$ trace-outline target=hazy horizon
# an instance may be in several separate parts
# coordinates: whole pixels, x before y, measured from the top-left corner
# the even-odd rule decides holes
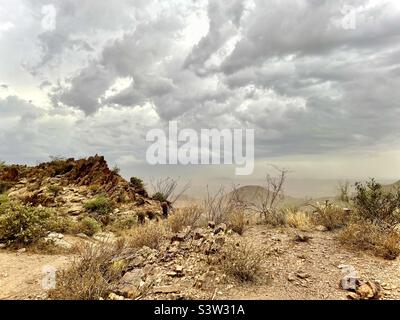
[[[288,191],[292,195],[329,194],[336,180],[365,180],[371,177],[384,181],[400,180],[400,90],[400,2],[393,0],[322,1],[258,0],[210,1],[204,0],[97,1],[93,0],[17,0],[0,3],[0,159],[8,162],[33,164],[48,160],[50,154],[79,158],[97,154],[104,155],[111,167],[117,164],[125,177],[138,176],[145,178],[170,175],[193,181],[195,186],[218,185],[223,181],[254,184],[268,172],[268,163],[291,169]],[[234,166],[149,166],[146,160],[146,134],[153,128],[166,129],[170,120],[177,120],[180,128],[189,128],[197,132],[204,128],[230,129],[239,128],[255,130],[255,168],[252,176],[240,177],[234,175]]]

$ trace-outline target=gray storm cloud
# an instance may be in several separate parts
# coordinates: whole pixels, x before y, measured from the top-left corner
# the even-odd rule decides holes
[[[254,128],[256,132],[256,154],[258,158],[304,154],[320,154],[376,146],[398,141],[400,113],[400,7],[397,1],[314,1],[310,0],[288,1],[265,0],[227,1],[132,1],[19,0],[0,5],[0,21],[7,21],[14,26],[0,33],[1,52],[0,83],[8,84],[0,89],[1,154],[11,160],[40,158],[47,154],[62,153],[84,155],[94,152],[105,153],[114,160],[127,159],[133,153],[135,159],[143,160],[146,130],[153,127],[165,127],[168,120],[177,119],[182,127],[199,128]],[[53,5],[57,14],[53,30],[42,30],[42,5]],[[354,29],[345,28],[343,21],[345,17],[344,7],[353,9],[356,19]],[[129,79],[125,88],[114,85],[124,79]],[[51,143],[60,138],[63,144]]]

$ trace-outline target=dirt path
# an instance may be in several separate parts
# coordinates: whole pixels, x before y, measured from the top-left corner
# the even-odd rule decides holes
[[[341,246],[334,238],[334,234],[330,232],[312,232],[306,233],[313,238],[307,242],[297,242],[293,240],[298,231],[289,229],[270,229],[264,226],[253,226],[244,235],[245,239],[253,243],[261,250],[268,250],[273,252],[265,266],[272,275],[272,279],[269,285],[256,285],[235,287],[225,293],[222,298],[233,299],[346,299],[347,292],[339,288],[339,281],[343,277],[339,264],[353,265],[362,279],[379,281],[382,285],[384,290],[384,299],[400,299],[400,262],[399,258],[393,261],[386,260],[372,256],[363,252],[352,252]]]
[[[0,250],[0,299],[45,299],[46,293],[42,286],[42,280],[44,276],[43,267],[48,266],[59,268],[64,266],[72,259],[71,255],[67,256],[59,255],[45,255],[25,253],[18,253],[4,250]]]

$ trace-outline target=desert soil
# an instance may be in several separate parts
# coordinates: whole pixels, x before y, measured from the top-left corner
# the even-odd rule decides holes
[[[215,299],[347,299],[347,292],[339,288],[339,282],[343,275],[341,270],[338,266],[343,264],[354,266],[360,278],[367,280],[377,280],[382,284],[384,291],[383,299],[400,299],[400,259],[388,261],[363,252],[355,252],[341,246],[335,239],[335,234],[331,232],[322,232],[316,231],[305,233],[312,238],[307,242],[298,242],[294,241],[296,235],[300,231],[289,229],[271,229],[265,226],[256,225],[249,228],[243,235],[244,239],[254,244],[259,250],[270,253],[263,266],[269,275],[269,278],[254,284],[238,284],[234,286],[229,286],[218,294]],[[56,268],[64,268],[73,259],[73,255],[48,255],[14,252],[0,249],[0,299],[42,299],[46,297],[46,293],[41,285],[44,274],[43,267],[50,265]]]

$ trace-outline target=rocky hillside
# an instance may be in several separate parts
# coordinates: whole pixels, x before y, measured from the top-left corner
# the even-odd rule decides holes
[[[0,167],[0,179],[3,189],[7,189],[9,200],[20,200],[23,204],[55,208],[59,215],[65,215],[78,216],[85,213],[85,203],[100,196],[106,197],[113,206],[113,214],[136,215],[154,217],[161,213],[160,203],[149,198],[145,189],[140,184],[128,182],[115,171],[110,170],[104,157],[98,155],[85,159],[56,159],[50,162],[42,163],[37,166],[13,165]]]

